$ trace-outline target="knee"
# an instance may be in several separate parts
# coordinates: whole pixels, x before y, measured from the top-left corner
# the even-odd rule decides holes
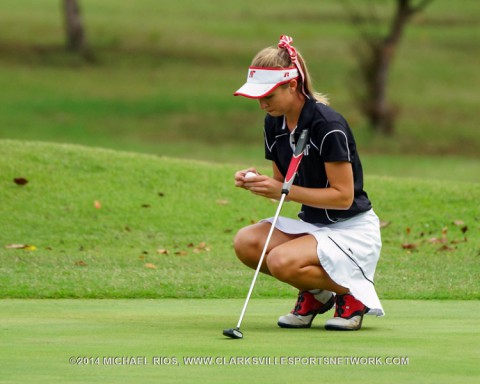
[[[261,240],[254,230],[249,227],[244,227],[238,231],[234,238],[233,243],[234,249],[237,256],[240,260],[248,265],[250,261],[258,261],[258,257],[260,256],[261,250],[262,245]]]
[[[290,258],[289,255],[282,251],[281,247],[278,247],[271,250],[266,261],[268,267],[273,277],[274,277],[281,281],[289,281],[294,272],[294,264]]]

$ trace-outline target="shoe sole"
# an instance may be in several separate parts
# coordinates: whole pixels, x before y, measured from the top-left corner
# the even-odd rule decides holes
[[[320,311],[313,315],[313,316],[309,323],[304,325],[294,325],[285,323],[277,322],[277,325],[282,328],[293,329],[302,329],[311,328],[311,325],[313,321],[318,314],[322,314],[327,312],[328,311],[334,306],[335,302],[335,297],[333,294],[332,296],[328,302],[324,305]]]
[[[310,323],[303,325],[293,325],[285,323],[277,322],[277,325],[282,328],[291,329],[302,329],[311,328],[311,325],[315,316],[314,316],[310,322]]]
[[[350,328],[333,325],[330,325],[326,324],[325,327],[326,330],[341,331],[356,331],[361,329],[361,327],[363,320],[363,315],[358,326],[354,328]]]

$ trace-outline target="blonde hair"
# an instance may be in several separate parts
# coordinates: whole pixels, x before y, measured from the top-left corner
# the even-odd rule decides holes
[[[292,62],[289,54],[286,49],[273,47],[267,47],[257,53],[257,54],[252,61],[251,66],[259,67],[278,68],[287,68],[292,66]],[[327,96],[315,91],[312,86],[311,77],[309,73],[304,60],[300,53],[297,50],[297,59],[306,78],[302,80],[299,76],[297,89],[300,93],[303,85],[304,85],[306,93],[312,97],[317,101],[327,105],[329,104]]]

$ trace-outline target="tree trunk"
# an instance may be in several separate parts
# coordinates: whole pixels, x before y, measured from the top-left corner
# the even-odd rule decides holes
[[[390,135],[394,133],[394,128],[396,108],[388,102],[387,94],[388,76],[395,52],[405,28],[412,15],[425,7],[431,0],[423,0],[416,6],[412,5],[413,0],[396,0],[397,6],[389,31],[386,37],[374,36],[363,31],[362,36],[367,47],[367,52],[357,51],[360,63],[361,74],[366,87],[366,95],[359,98],[360,107],[367,118],[373,130],[382,134]],[[352,19],[354,23],[359,24],[365,23],[365,19],[356,14],[352,14]]]
[[[371,73],[372,73],[371,83],[369,87],[369,106],[366,111],[370,124],[374,130],[387,134],[392,134],[394,129],[394,116],[393,109],[387,99],[387,93],[388,73],[390,66],[392,57],[387,52],[387,46],[381,44],[374,48],[372,63]]]
[[[370,94],[371,106],[368,116],[373,129],[384,134],[389,135],[393,134],[394,130],[395,113],[394,108],[388,101],[387,96],[387,88],[389,71],[396,50],[407,22],[413,13],[409,0],[397,0],[397,9],[388,34],[385,38],[372,46],[373,48],[371,64],[371,73],[375,75],[371,80]]]
[[[66,29],[66,46],[67,50],[78,53],[84,54],[86,47],[85,35],[79,7],[77,0],[64,0],[65,21]]]

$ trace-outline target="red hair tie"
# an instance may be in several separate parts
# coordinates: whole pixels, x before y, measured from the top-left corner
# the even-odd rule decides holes
[[[289,36],[285,35],[281,35],[280,40],[278,44],[278,48],[287,50],[289,54],[291,61],[297,68],[299,72],[300,76],[302,80],[302,93],[308,97],[308,96],[305,90],[305,76],[301,66],[298,60],[298,56],[295,48],[290,44],[293,43],[293,38]]]

